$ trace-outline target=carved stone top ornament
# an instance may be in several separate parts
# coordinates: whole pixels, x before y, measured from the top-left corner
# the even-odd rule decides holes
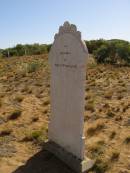
[[[55,34],[54,38],[55,40],[60,36],[66,33],[68,33],[73,35],[80,41],[82,46],[83,46],[83,50],[88,53],[88,50],[87,49],[84,41],[82,41],[81,36],[81,32],[77,30],[77,29],[76,25],[72,24],[71,24],[67,21],[65,22],[64,22],[63,26],[60,26],[59,28],[59,32],[56,34]]]

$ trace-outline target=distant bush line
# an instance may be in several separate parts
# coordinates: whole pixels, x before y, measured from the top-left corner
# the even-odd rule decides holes
[[[14,47],[1,50],[3,49],[0,49],[0,56],[3,57],[8,57],[19,56],[38,55],[45,54],[49,52],[51,45],[52,44],[28,44],[24,45],[20,44],[18,44]]]
[[[98,39],[100,40],[95,40],[85,41],[86,44],[88,48],[89,53],[92,54],[95,59],[97,63],[109,64],[124,65],[130,65],[130,42],[122,40],[116,39],[110,40]],[[25,45],[19,44],[12,48],[2,49],[0,49],[0,57],[4,57],[21,56],[36,55],[45,54],[49,52],[51,47],[51,44],[33,44],[31,45],[27,44]]]
[[[130,42],[122,40],[116,39],[111,40],[107,40],[99,39],[100,40],[96,40],[86,41],[86,44],[88,48],[89,53],[93,54],[94,57],[97,63],[111,64],[122,65],[130,65]]]

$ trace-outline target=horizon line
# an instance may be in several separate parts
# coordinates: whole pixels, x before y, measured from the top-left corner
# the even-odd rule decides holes
[[[36,44],[43,45],[41,44],[45,45],[44,44],[46,45],[53,44],[53,40],[52,42],[47,41],[49,42],[41,43],[43,42],[37,42],[23,43],[19,43],[21,42],[14,44],[16,45],[8,46],[10,47],[5,47],[1,48],[0,46],[0,49],[4,49],[2,50],[7,49],[8,49],[16,47],[18,44],[23,45],[31,45]],[[107,40],[105,41],[114,40],[121,40],[126,41],[130,43],[130,40],[128,40],[120,38],[114,38],[108,39],[102,38],[99,38],[95,39],[86,39],[88,40],[84,39],[83,40],[83,41],[87,41],[98,40]]]

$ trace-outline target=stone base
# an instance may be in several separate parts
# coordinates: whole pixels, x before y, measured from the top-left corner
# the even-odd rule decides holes
[[[58,158],[61,160],[77,173],[85,173],[92,168],[95,162],[87,158],[86,158],[83,160],[78,159],[77,157],[70,153],[65,150],[61,147],[55,143],[51,141],[49,141],[49,143],[48,141],[44,147],[45,150],[47,150],[52,153]]]

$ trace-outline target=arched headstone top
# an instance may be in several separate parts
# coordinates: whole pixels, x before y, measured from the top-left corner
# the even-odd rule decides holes
[[[56,42],[57,38],[58,38],[62,35],[66,33],[68,33],[72,35],[77,39],[79,39],[77,40],[81,43],[81,47],[82,46],[84,51],[87,53],[88,53],[88,51],[86,45],[84,41],[82,41],[81,36],[81,32],[77,30],[77,29],[76,25],[72,24],[71,24],[67,21],[65,22],[64,22],[63,26],[60,26],[59,28],[59,32],[56,34],[55,34],[54,38]]]

